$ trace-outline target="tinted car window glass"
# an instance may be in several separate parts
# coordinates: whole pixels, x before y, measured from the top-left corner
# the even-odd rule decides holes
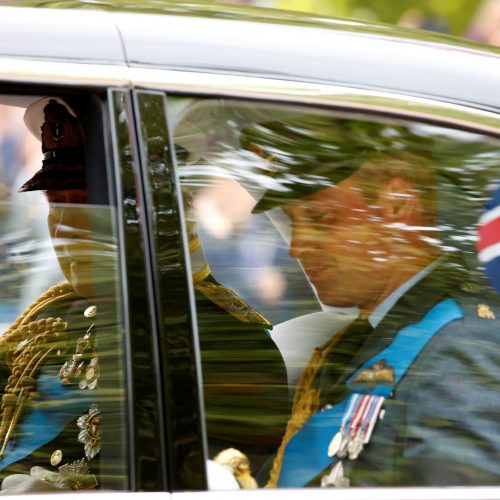
[[[260,486],[430,486],[497,484],[500,478],[498,413],[500,380],[498,337],[499,302],[494,269],[500,148],[498,139],[437,125],[357,114],[233,100],[172,98],[171,115],[189,236],[200,340],[210,458],[233,469],[241,487],[255,486],[245,467],[234,467],[235,448],[250,460],[251,473]]]
[[[27,493],[89,489],[127,489],[124,376],[122,362],[123,320],[120,308],[121,284],[119,280],[115,209],[97,193],[106,192],[106,158],[92,158],[88,151],[102,151],[102,136],[87,143],[85,130],[88,125],[99,131],[100,123],[86,124],[78,112],[84,104],[89,114],[93,105],[96,117],[101,113],[95,99],[77,98],[66,100],[56,96],[0,96],[0,166],[1,198],[0,265],[1,295],[0,320],[3,332],[0,338],[0,364],[2,400],[0,423],[0,471],[3,493]],[[102,165],[98,180],[88,173],[87,161]]]
[[[163,422],[165,426],[165,441],[168,445],[166,460],[169,491],[206,490],[204,444],[202,436],[202,418],[200,414],[200,400],[196,349],[192,327],[192,311],[189,293],[189,280],[186,273],[186,264],[181,219],[175,175],[172,166],[173,153],[170,149],[165,109],[166,99],[162,92],[137,91],[136,98],[139,124],[139,144],[144,168],[142,172],[146,198],[150,203],[152,214],[147,221],[151,244],[152,285],[154,289],[158,321],[155,327],[158,340],[159,368],[165,393],[163,413]]]

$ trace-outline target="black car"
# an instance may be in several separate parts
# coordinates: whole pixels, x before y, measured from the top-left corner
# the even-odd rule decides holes
[[[38,7],[0,6],[0,322],[5,332],[0,338],[1,374],[0,465],[4,494],[77,490],[169,492],[176,495],[223,495],[222,490],[269,488],[253,495],[302,496],[302,487],[340,490],[312,493],[331,498],[498,498],[500,478],[500,340],[499,194],[500,164],[500,58],[497,50],[431,33],[261,9],[151,0],[123,6],[109,2],[39,2]]]

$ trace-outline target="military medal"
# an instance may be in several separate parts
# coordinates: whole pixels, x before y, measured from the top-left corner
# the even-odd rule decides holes
[[[332,468],[329,474],[326,475],[321,478],[321,487],[344,487],[342,488],[349,487],[350,482],[348,478],[344,477],[344,471],[342,462],[338,461]]]
[[[81,430],[78,436],[78,441],[84,444],[85,457],[89,460],[98,454],[100,450],[101,438],[100,424],[101,418],[101,414],[96,404],[92,405],[87,414],[80,416],[77,421],[77,425]]]
[[[346,431],[346,424],[351,417],[355,407],[356,403],[359,398],[359,394],[354,394],[350,399],[349,403],[348,408],[343,417],[341,427],[339,431],[335,434],[331,441],[327,452],[329,457],[333,457],[337,455],[342,458],[346,456],[348,443],[349,443],[349,437]]]
[[[348,448],[347,450],[349,459],[352,460],[356,460],[363,449],[364,447],[362,436],[358,435],[356,437],[349,442]]]
[[[332,439],[328,447],[328,451],[327,452],[329,457],[333,457],[337,454],[340,449],[343,439],[341,430],[335,434],[335,435]]]
[[[97,357],[93,357],[90,362],[85,372],[84,377],[80,380],[79,385],[79,389],[87,389],[91,390],[96,389],[99,372],[98,359]]]
[[[370,410],[364,423],[362,431],[363,435],[363,441],[365,445],[370,441],[373,430],[376,423],[379,417],[383,403],[385,398],[381,396],[372,396],[372,402],[371,400]]]
[[[349,439],[348,435],[344,430],[342,433],[342,441],[339,450],[338,449],[337,455],[341,458],[343,458],[347,456],[347,450],[349,443]]]
[[[382,396],[368,395],[364,395],[357,393],[351,395],[347,409],[343,417],[341,427],[339,431],[332,440],[328,448],[328,456],[332,457],[337,456],[341,458],[347,457],[351,460],[356,460],[366,445],[370,440],[375,424],[379,416],[384,399]]]
[[[63,456],[63,455],[62,451],[58,449],[53,452],[50,459],[50,462],[52,466],[56,466],[59,465],[62,460]]]
[[[89,467],[85,460],[83,459],[59,467],[59,471],[61,476],[61,484],[69,486],[72,490],[91,489],[99,485],[95,475],[91,474]]]
[[[85,309],[84,314],[85,317],[90,318],[95,317],[97,313],[97,308],[94,304],[93,306],[89,306],[89,307]]]
[[[78,383],[80,389],[96,389],[99,372],[98,361],[96,353],[96,344],[93,330],[95,325],[93,323],[87,330],[84,336],[78,339],[76,343],[76,349],[70,360],[66,361],[60,369],[59,376],[61,380],[61,384],[66,385]],[[91,306],[84,310],[84,316],[88,318],[92,318],[96,316],[97,312],[96,306]]]

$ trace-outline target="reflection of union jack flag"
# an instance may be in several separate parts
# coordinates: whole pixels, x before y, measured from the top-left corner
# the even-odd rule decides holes
[[[500,190],[497,190],[494,196],[487,204],[485,213],[480,217],[479,222],[477,247],[479,260],[485,267],[487,277],[496,290],[500,293]]]

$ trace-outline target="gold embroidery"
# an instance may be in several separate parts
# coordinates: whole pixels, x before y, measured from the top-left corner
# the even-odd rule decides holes
[[[195,283],[195,288],[209,299],[241,322],[248,323],[255,323],[260,324],[268,328],[272,328],[271,323],[259,312],[247,303],[231,290],[221,285],[205,281]]]
[[[487,304],[478,304],[477,309],[477,314],[479,318],[492,320],[496,319],[496,317],[494,313],[491,309]]]
[[[201,241],[199,235],[194,235],[189,241],[189,250],[190,254],[192,254],[201,247]]]
[[[31,305],[27,308],[5,334],[0,337],[0,351],[6,362],[12,371],[2,397],[0,429],[0,458],[4,456],[8,444],[13,435],[19,419],[26,403],[30,400],[36,389],[36,377],[38,369],[49,355],[56,353],[67,344],[67,324],[59,318],[44,318],[36,321],[32,321],[39,313],[50,305],[57,301],[77,297],[69,283],[63,282],[52,287],[45,292]]]
[[[380,361],[360,372],[357,377],[352,381],[355,383],[366,383],[372,385],[378,382],[387,383],[391,383],[395,381],[394,370],[391,366],[387,365],[386,360],[380,360]]]
[[[197,271],[193,273],[193,281],[195,285],[196,285],[204,280],[209,276],[211,271],[209,265],[205,263],[202,268]]]

